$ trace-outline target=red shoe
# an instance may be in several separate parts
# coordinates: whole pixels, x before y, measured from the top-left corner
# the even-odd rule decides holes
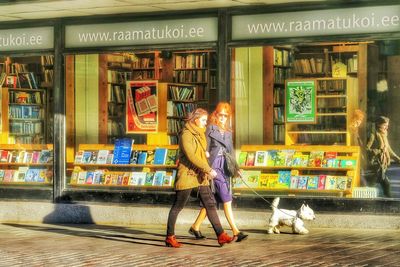
[[[228,243],[232,242],[233,240],[233,238],[229,236],[226,232],[221,233],[218,237],[218,242],[221,247],[225,244]]]
[[[175,235],[171,235],[173,236],[167,236],[167,239],[166,237],[165,243],[167,247],[179,248],[183,245],[177,241]]]

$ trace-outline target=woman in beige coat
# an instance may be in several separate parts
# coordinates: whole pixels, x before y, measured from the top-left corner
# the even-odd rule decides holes
[[[198,194],[202,203],[205,208],[210,221],[218,238],[218,242],[221,246],[226,243],[230,243],[233,239],[224,232],[217,214],[215,201],[209,186],[209,179],[216,177],[216,172],[209,166],[206,155],[206,140],[205,135],[208,113],[203,109],[198,108],[190,115],[181,133],[179,147],[180,150],[177,179],[175,183],[175,188],[176,194],[175,199],[168,216],[167,235],[165,242],[167,246],[177,248],[182,246],[176,239],[175,234],[175,226],[178,214],[183,209],[187,202],[191,193],[192,189],[198,189]]]

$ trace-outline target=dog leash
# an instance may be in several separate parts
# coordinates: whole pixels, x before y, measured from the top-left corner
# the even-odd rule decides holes
[[[238,173],[239,177],[242,181],[244,185],[252,191],[252,192],[263,200],[270,205],[270,206],[279,210],[283,213],[287,215],[296,218],[294,217],[299,217],[297,216],[298,215],[294,216],[280,209],[276,206],[274,206],[271,202],[266,199],[251,187],[249,186],[243,178],[241,173]]]

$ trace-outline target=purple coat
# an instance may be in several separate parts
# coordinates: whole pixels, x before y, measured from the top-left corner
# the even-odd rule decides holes
[[[232,136],[232,132],[228,131],[224,131],[224,136],[222,136],[219,130],[219,127],[215,125],[209,125],[206,130],[207,150],[210,154],[210,156],[208,159],[210,166],[212,165],[217,156],[219,151],[220,151],[221,147],[223,148],[228,152],[232,154],[234,153],[233,143]]]

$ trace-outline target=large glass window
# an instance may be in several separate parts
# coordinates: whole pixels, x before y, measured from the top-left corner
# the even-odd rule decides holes
[[[255,180],[251,185],[267,194],[300,195],[362,198],[371,197],[400,197],[400,183],[397,163],[400,159],[397,155],[400,151],[400,142],[397,137],[400,119],[396,105],[398,101],[400,44],[398,40],[382,41],[313,43],[233,48],[232,71],[232,92],[235,108],[235,139],[240,163],[245,170],[246,179]],[[236,191],[246,187],[239,180]]]
[[[67,140],[68,184],[74,187],[110,187],[127,190],[148,188],[155,190],[172,187],[171,180],[175,174],[178,134],[188,113],[198,107],[213,108],[217,95],[216,53],[212,49],[195,50],[141,51],[75,55],[69,55],[65,57],[66,67]],[[121,147],[126,150],[120,154]]]
[[[11,57],[5,56],[0,58],[0,135],[0,187],[21,186],[47,186],[50,190],[53,178],[52,164],[53,158],[53,79],[54,75],[53,68],[53,55],[39,55],[37,56],[15,56]]]

